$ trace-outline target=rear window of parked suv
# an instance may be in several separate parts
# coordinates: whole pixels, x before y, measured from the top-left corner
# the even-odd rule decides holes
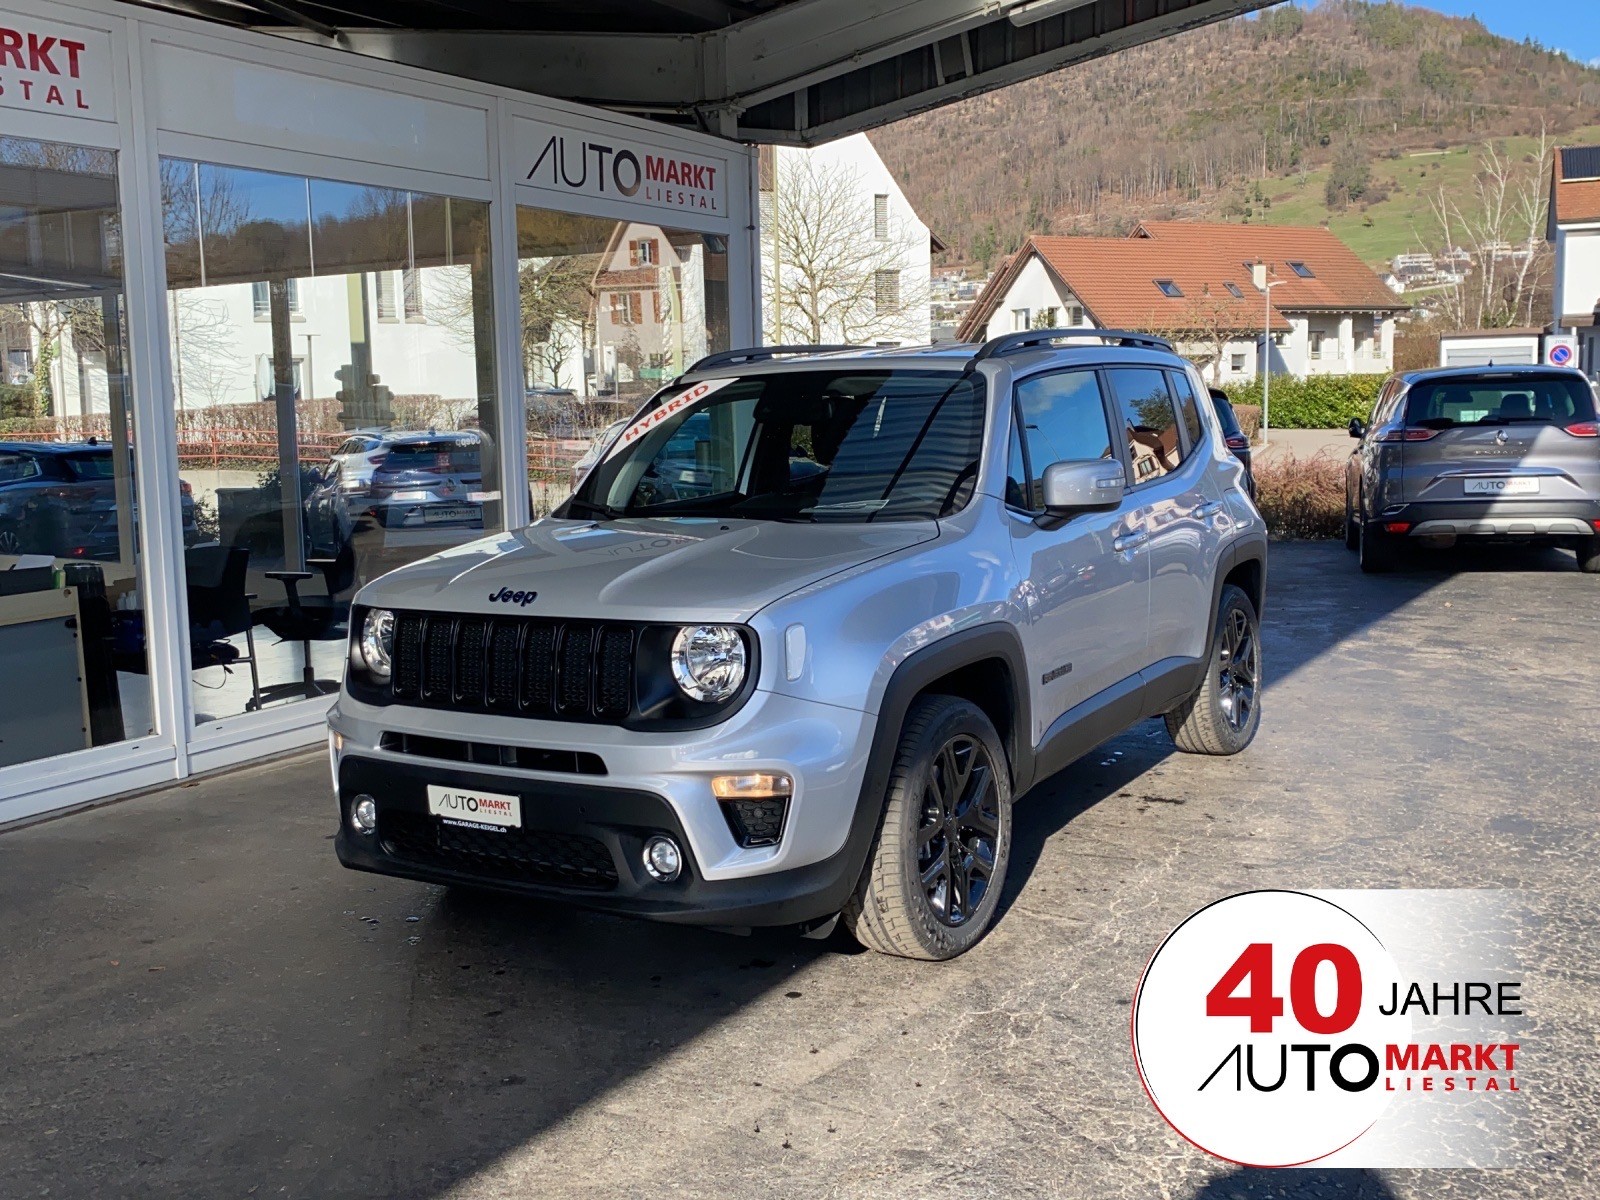
[[[1431,428],[1449,428],[1461,425],[1493,425],[1528,422],[1564,425],[1595,420],[1594,394],[1587,382],[1563,375],[1527,375],[1514,378],[1454,379],[1418,384],[1411,389],[1407,401],[1407,425]]]

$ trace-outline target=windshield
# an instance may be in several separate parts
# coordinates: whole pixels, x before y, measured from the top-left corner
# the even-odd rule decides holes
[[[1407,401],[1407,424],[1438,429],[1472,425],[1503,425],[1515,423],[1540,423],[1564,425],[1595,420],[1594,394],[1588,382],[1565,375],[1521,375],[1514,378],[1459,379],[1419,384],[1410,390]]]
[[[663,392],[628,426],[583,483],[565,511],[568,516],[612,518],[622,516],[728,517],[809,522],[926,519],[948,515],[964,506],[973,491],[981,448],[984,413],[982,381],[948,372],[819,370],[706,381],[696,387],[702,397],[687,401],[685,392]]]

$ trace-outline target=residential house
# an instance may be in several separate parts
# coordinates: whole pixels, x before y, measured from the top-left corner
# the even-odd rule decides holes
[[[1600,146],[1559,148],[1554,155],[1548,237],[1555,247],[1553,324],[1556,330],[1577,336],[1580,366],[1593,378],[1600,378]]]
[[[761,279],[764,331],[767,342],[807,342],[891,345],[927,344],[931,339],[930,315],[931,256],[944,247],[928,230],[865,133],[810,148],[763,146],[760,152]]]
[[[1001,267],[967,315],[958,336],[972,341],[1019,329],[1055,327],[1127,328],[1167,335],[1202,366],[1209,379],[1221,383],[1256,377],[1265,329],[1271,333],[1271,371],[1296,375],[1386,373],[1392,369],[1395,317],[1408,308],[1349,248],[1324,229],[1173,222],[1143,222],[1129,238],[1032,237]],[[1265,272],[1267,298],[1256,283],[1259,272]]]

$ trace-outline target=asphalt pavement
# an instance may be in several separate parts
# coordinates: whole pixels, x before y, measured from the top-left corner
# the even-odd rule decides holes
[[[1442,556],[1390,577],[1364,577],[1341,547],[1275,545],[1270,569],[1263,727],[1245,756],[1218,760],[1176,755],[1159,723],[1142,724],[1045,783],[1020,803],[1010,886],[999,923],[975,950],[951,964],[917,964],[770,932],[744,937],[638,923],[525,902],[464,899],[434,887],[346,872],[334,861],[327,762],[310,753],[0,834],[0,1197],[1165,1197],[1593,1197],[1600,1179],[1600,923],[1594,915],[1600,851],[1595,780],[1600,580],[1578,574],[1570,553],[1519,551]],[[1165,1125],[1141,1093],[1129,1053],[1128,1007],[1140,970],[1163,936],[1194,909],[1229,892],[1255,888],[1516,887],[1537,912],[1523,993],[1537,1022],[1520,1070],[1536,1135],[1528,1171],[1253,1172],[1206,1158]]]

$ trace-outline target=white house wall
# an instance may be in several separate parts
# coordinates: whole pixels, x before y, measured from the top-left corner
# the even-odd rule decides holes
[[[860,200],[859,238],[874,238],[874,196],[888,196],[889,236],[900,246],[896,260],[901,273],[900,292],[907,302],[901,320],[880,340],[909,344],[927,344],[931,339],[931,315],[929,305],[931,285],[930,229],[917,213],[865,133],[857,134],[811,149],[776,147],[780,186],[784,163],[808,159],[820,171],[839,169],[852,174]],[[763,270],[761,274],[764,310],[771,312],[773,283],[770,265],[772,250],[770,238],[763,240]]]

